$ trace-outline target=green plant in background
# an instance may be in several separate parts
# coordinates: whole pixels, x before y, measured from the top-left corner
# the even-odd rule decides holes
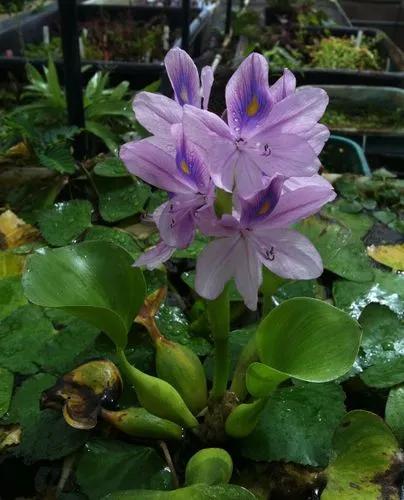
[[[377,47],[378,40],[372,39],[364,36],[359,47],[354,37],[337,37],[331,36],[323,39],[309,48],[309,52],[311,60],[310,65],[314,67],[338,69],[367,70],[378,70],[382,69],[382,62]]]
[[[54,62],[50,59],[43,75],[31,65],[27,65],[27,74],[29,82],[21,97],[29,102],[18,107],[4,115],[5,122],[0,131],[0,149],[5,155],[12,146],[23,141],[29,151],[34,152],[39,163],[46,167],[63,172],[72,173],[74,169],[74,163],[69,150],[69,141],[73,135],[79,132],[76,128],[66,127],[67,121],[67,110],[64,90],[60,84]],[[115,152],[122,136],[131,129],[133,122],[127,96],[129,82],[122,82],[115,87],[108,87],[108,73],[96,72],[84,89],[85,131],[96,137],[112,151]],[[57,151],[55,160],[58,164],[51,166],[50,162],[43,161],[44,157],[49,156],[49,149],[53,149],[57,146]],[[51,153],[52,159],[55,154]]]
[[[26,9],[36,9],[41,7],[45,2],[45,0],[2,0],[0,7],[0,14],[9,14],[9,15],[17,13]]]

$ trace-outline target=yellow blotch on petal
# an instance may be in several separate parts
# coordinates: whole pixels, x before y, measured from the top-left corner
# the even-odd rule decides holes
[[[270,210],[271,206],[269,202],[270,201],[265,201],[260,208],[257,213],[259,216],[267,214]]]
[[[182,160],[180,164],[180,167],[183,172],[188,175],[190,174],[190,170],[188,165],[185,160]]]
[[[253,96],[253,97],[247,107],[247,109],[246,111],[248,116],[250,117],[254,117],[257,113],[259,109],[259,104],[258,100],[256,96]]]

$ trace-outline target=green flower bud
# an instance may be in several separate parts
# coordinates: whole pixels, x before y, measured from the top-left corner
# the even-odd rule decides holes
[[[193,414],[198,414],[207,404],[207,386],[205,373],[202,365],[197,355],[188,348],[182,345],[168,340],[163,337],[159,337],[155,342],[156,350],[156,368],[158,377],[170,383],[179,393]]]
[[[161,418],[170,420],[186,428],[196,427],[199,423],[189,410],[181,396],[173,386],[167,382],[156,377],[145,374],[133,366],[127,361],[123,351],[118,351],[128,379],[133,385],[142,406],[151,413]]]
[[[258,399],[250,403],[245,403],[238,406],[231,412],[226,421],[225,426],[226,435],[236,438],[240,438],[248,436],[253,431],[257,424],[260,415],[267,401],[267,397],[266,398]]]
[[[139,407],[134,407],[119,411],[110,411],[102,409],[102,418],[121,431],[131,436],[141,438],[159,439],[163,440],[170,439],[174,439],[181,440],[183,432],[181,427],[174,423],[168,420],[162,419],[150,413],[146,409]]]
[[[229,483],[233,469],[233,464],[231,456],[224,450],[220,448],[207,448],[201,450],[192,456],[187,464],[185,474],[185,485],[191,485],[201,483],[212,485],[224,483]]]

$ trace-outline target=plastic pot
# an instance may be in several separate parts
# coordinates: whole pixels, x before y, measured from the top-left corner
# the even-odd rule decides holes
[[[331,135],[323,151],[320,156],[320,159],[326,171],[333,173],[354,173],[360,175],[370,176],[371,172],[365,155],[361,147],[355,142],[348,138],[335,135]]]
[[[330,106],[334,109],[345,111],[354,115],[356,110],[365,108],[377,112],[388,115],[394,112],[398,109],[404,109],[404,89],[385,87],[322,85],[320,86],[326,90],[330,98]],[[350,126],[348,122],[345,126],[330,126],[331,131],[339,135],[343,135],[352,139],[362,146],[366,154],[379,155],[404,156],[404,122],[399,127],[387,126],[380,128],[368,128],[365,123],[362,127],[356,127]]]

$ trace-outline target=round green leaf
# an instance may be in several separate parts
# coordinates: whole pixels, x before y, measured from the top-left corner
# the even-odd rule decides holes
[[[279,388],[272,394],[260,415],[256,426],[253,432],[239,442],[241,454],[246,458],[256,461],[264,462],[279,461],[291,462],[318,467],[328,466],[333,434],[345,412],[344,401],[345,395],[340,386],[334,383],[320,384],[301,383],[294,386]]]
[[[115,344],[121,348],[125,347],[127,340],[127,334],[145,298],[146,288],[143,276],[140,270],[132,266],[134,259],[123,249],[107,241],[89,241],[78,245],[51,250],[43,249],[28,258],[23,280],[24,292],[30,301],[41,306],[60,308],[88,322],[107,333]]]
[[[76,475],[78,483],[82,491],[92,500],[97,500],[110,493],[107,498],[118,498],[121,490],[136,489],[165,490],[172,488],[172,476],[163,459],[153,448],[116,440],[94,439],[86,444],[77,465]]]
[[[55,204],[52,208],[42,211],[38,219],[39,226],[42,235],[49,244],[53,246],[63,246],[69,244],[83,233],[87,228],[91,226],[91,219],[92,207],[89,201],[85,200],[72,200],[72,201]]]
[[[404,418],[403,420],[404,412],[404,386],[400,386],[391,389],[387,401],[385,411],[385,416],[386,422],[392,430],[398,440],[403,447],[404,443]]]
[[[359,348],[361,337],[361,330],[359,324],[346,313],[320,300],[309,298],[293,298],[282,303],[267,315],[261,323],[257,331],[257,348],[261,361],[270,367],[291,377],[310,382],[324,382],[336,379],[346,373],[351,367],[356,357]]]
[[[377,500],[384,497],[383,492],[385,487],[390,487],[387,483],[393,465],[399,450],[398,444],[393,434],[380,417],[367,411],[356,410],[347,414],[343,419],[333,438],[334,457],[326,470],[328,480],[327,485],[321,496],[321,500],[333,500],[337,498],[348,500]],[[390,488],[388,498],[398,498],[398,493],[394,494]]]

